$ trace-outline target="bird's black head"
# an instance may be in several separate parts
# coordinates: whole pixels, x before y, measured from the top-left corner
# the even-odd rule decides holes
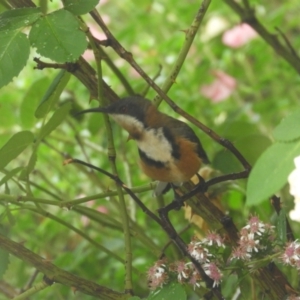
[[[78,115],[81,114],[92,112],[98,112],[105,113],[116,116],[119,115],[125,115],[133,117],[139,121],[143,123],[144,123],[147,110],[152,104],[150,101],[140,96],[130,96],[128,97],[122,98],[121,100],[113,102],[113,103],[105,107],[100,107],[84,110],[78,113]]]
[[[136,139],[140,137],[143,131],[147,127],[146,120],[146,116],[147,112],[150,107],[154,107],[150,101],[140,96],[129,96],[113,103],[105,107],[101,107],[89,109],[83,111],[78,114],[81,114],[91,112],[97,112],[106,113],[110,115],[118,124],[128,131],[131,136]]]
[[[143,123],[145,122],[145,118],[148,108],[153,105],[150,101],[140,96],[131,96],[122,99],[113,103],[106,107],[104,107],[102,111],[116,117],[119,115],[129,116],[134,118]]]

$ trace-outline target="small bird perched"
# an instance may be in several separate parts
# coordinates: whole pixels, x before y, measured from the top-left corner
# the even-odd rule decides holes
[[[153,193],[157,196],[161,194],[166,190],[169,183],[177,186],[188,180],[197,173],[202,163],[209,163],[208,158],[198,138],[190,127],[185,123],[169,116],[161,112],[148,100],[140,96],[130,96],[115,102],[105,107],[101,107],[89,109],[80,112],[79,114],[91,112],[99,112],[108,114],[122,127],[129,133],[130,138],[134,139],[137,143],[140,159],[140,166],[144,173],[152,179],[160,181]]]

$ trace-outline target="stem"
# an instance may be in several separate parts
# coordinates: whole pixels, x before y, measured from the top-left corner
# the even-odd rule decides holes
[[[49,287],[49,283],[48,285],[47,281],[43,281],[39,283],[27,290],[21,294],[13,298],[13,300],[24,300],[28,299],[29,296],[32,296],[37,293]]]
[[[194,40],[196,34],[202,22],[208,8],[210,4],[211,0],[204,0],[193,21],[190,27],[186,30],[184,30],[185,34],[185,41],[176,61],[171,70],[169,75],[160,89],[167,94],[170,89],[175,82],[177,77],[186,58],[192,44]],[[157,107],[161,103],[162,99],[161,95],[156,95],[154,101]]]
[[[122,220],[124,233],[125,255],[125,292],[133,295],[132,270],[132,253],[130,232],[129,225],[129,219],[126,206],[124,195],[121,187],[116,184],[117,194],[118,192],[120,214]],[[96,62],[98,79],[98,100],[101,106],[103,106],[108,103],[105,98],[103,93],[102,74],[102,68],[101,63],[102,59],[98,47],[88,29],[87,31],[87,35],[89,39],[91,46],[93,50]],[[108,157],[113,173],[114,174],[118,174],[117,168],[115,163],[116,159],[116,154],[111,126],[108,115],[104,114],[103,116],[107,134],[108,140]]]

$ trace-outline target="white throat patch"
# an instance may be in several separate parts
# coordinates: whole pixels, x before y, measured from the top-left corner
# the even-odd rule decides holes
[[[145,128],[142,122],[132,116],[119,114],[111,114],[110,116],[122,127],[130,133],[134,131],[140,133],[140,138],[136,140],[139,148],[141,150],[146,154],[146,156],[156,161],[159,161],[163,163],[168,163],[173,162],[174,159],[171,154],[172,152],[172,147],[169,141],[165,137],[163,133],[163,129],[161,128],[156,129],[152,128]]]
[[[138,146],[147,156],[148,157],[156,161],[159,161],[164,163],[168,163],[174,160],[171,154],[172,152],[172,147],[170,143],[165,137],[163,133],[163,129],[162,128],[154,129],[149,129],[149,128],[144,131],[143,137],[139,140],[137,141],[138,145]]]
[[[136,131],[137,131],[142,133],[144,129],[143,123],[137,119],[133,117],[128,115],[116,114],[110,114],[111,117],[122,127],[130,133],[133,127],[134,129],[135,127]]]

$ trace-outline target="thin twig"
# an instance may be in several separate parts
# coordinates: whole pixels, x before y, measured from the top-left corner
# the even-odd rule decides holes
[[[160,225],[162,226],[161,220],[143,204],[143,203],[132,191],[132,190],[125,185],[118,176],[112,174],[104,170],[93,165],[77,159],[72,158],[74,159],[65,160],[65,164],[74,163],[78,163],[93,169],[107,176],[116,182],[116,184],[123,188],[137,204],[141,207],[142,211],[155,221]]]
[[[275,28],[280,34],[284,40],[287,46],[290,50],[290,51],[292,54],[300,59],[300,58],[296,51],[286,36],[281,30],[279,27],[275,27]]]
[[[203,1],[192,23],[187,30],[183,30],[185,33],[185,40],[183,45],[174,64],[170,72],[161,88],[166,95],[170,89],[175,82],[178,75],[188,54],[188,53],[200,26],[201,25],[205,15],[212,0],[203,0]],[[163,98],[158,94],[154,99],[155,106],[158,106]]]

